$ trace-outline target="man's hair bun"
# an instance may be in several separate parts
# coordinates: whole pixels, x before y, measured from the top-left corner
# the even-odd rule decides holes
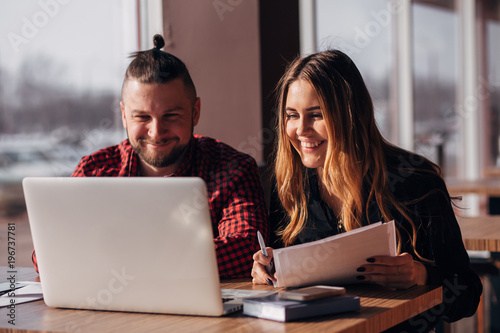
[[[157,50],[159,50],[164,47],[165,43],[163,37],[161,35],[157,34],[153,37],[154,48]]]

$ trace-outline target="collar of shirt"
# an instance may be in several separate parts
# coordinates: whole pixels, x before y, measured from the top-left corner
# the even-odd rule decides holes
[[[186,149],[186,151],[183,157],[183,159],[181,163],[174,173],[168,176],[191,176],[191,170],[193,162],[194,156],[195,147],[197,142],[194,136],[191,136],[191,138]]]

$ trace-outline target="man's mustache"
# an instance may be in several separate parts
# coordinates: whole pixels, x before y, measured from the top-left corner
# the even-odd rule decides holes
[[[179,139],[178,137],[175,137],[171,138],[163,139],[159,141],[151,140],[143,138],[139,138],[138,141],[139,143],[143,143],[150,144],[159,145],[171,142],[172,141],[179,141]]]

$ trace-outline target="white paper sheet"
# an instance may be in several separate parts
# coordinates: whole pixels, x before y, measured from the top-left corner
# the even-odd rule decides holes
[[[273,250],[277,276],[275,287],[295,287],[316,284],[341,284],[358,283],[356,276],[361,274],[355,270],[360,266],[367,263],[365,259],[378,255],[396,255],[396,238],[394,221],[386,223],[376,223],[347,232],[312,242]]]
[[[0,296],[0,307],[12,306],[12,305],[24,303],[42,299],[43,295],[41,286],[41,282],[22,282],[18,284],[22,284],[26,285]]]

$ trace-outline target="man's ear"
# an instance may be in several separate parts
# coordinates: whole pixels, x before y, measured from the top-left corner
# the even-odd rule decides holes
[[[196,126],[198,123],[200,118],[201,102],[199,97],[197,97],[195,102],[193,106],[193,126]]]
[[[122,117],[122,123],[124,128],[127,129],[126,123],[126,119],[124,106],[123,101],[120,101],[120,106]]]

